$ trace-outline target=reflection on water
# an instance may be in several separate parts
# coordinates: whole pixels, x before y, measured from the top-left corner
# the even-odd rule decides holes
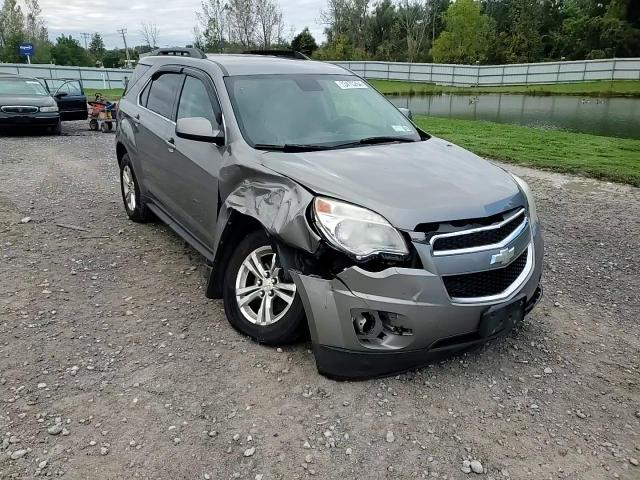
[[[529,126],[566,130],[600,135],[640,139],[640,98],[606,98],[571,96],[537,96],[502,94],[460,95],[436,95],[392,96],[388,97],[396,106],[410,108],[414,114],[461,119],[484,120],[501,123],[519,124]]]

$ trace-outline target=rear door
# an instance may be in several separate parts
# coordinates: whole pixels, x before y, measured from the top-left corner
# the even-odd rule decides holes
[[[179,67],[163,67],[157,71],[153,75],[138,97],[139,113],[135,119],[137,130],[135,135],[137,156],[144,179],[144,188],[147,194],[152,197],[157,205],[172,217],[176,216],[176,210],[173,205],[173,201],[167,190],[167,177],[171,176],[169,160],[172,156],[173,146],[168,144],[167,140],[175,127],[175,101],[184,79]]]
[[[65,82],[54,92],[54,97],[58,105],[60,112],[61,119],[66,121],[77,120],[84,120],[88,118],[87,100],[81,83],[77,80],[70,80]]]

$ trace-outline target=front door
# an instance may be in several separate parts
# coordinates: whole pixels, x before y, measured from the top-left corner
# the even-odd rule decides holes
[[[218,174],[222,159],[223,148],[211,143],[181,138],[176,135],[174,126],[167,140],[174,148],[174,152],[166,159],[171,163],[170,174],[166,178],[163,187],[171,198],[172,202],[181,223],[202,243],[212,249],[217,216],[218,186]],[[178,103],[176,119],[199,117],[210,121],[214,130],[223,129],[221,110],[212,80],[204,73],[198,70],[184,68],[185,79]]]
[[[56,91],[54,96],[59,108],[61,119],[65,121],[76,120],[86,120],[88,116],[87,100],[81,84],[79,80],[71,80],[63,83]]]

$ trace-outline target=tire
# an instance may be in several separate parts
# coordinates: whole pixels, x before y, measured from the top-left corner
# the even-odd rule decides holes
[[[50,128],[50,130],[51,134],[56,135],[61,135],[62,133],[62,126],[61,121],[58,121],[58,123]]]
[[[128,154],[124,154],[120,163],[120,173],[121,193],[126,213],[132,221],[139,223],[145,223],[153,219],[153,214],[147,207],[140,194],[140,188],[136,177]]]
[[[100,126],[102,133],[106,133],[110,130],[109,129],[106,122],[102,122],[101,127]]]
[[[239,244],[229,259],[224,278],[223,297],[225,312],[228,320],[235,329],[261,343],[272,345],[292,343],[302,338],[306,331],[306,319],[301,299],[291,278],[285,278],[282,271],[278,266],[278,261],[267,236],[263,231],[255,231],[246,236]],[[245,265],[246,261],[253,267],[253,271],[257,271],[257,263],[251,259],[257,259],[259,265],[263,266],[261,278],[257,276]],[[239,298],[236,294],[240,288],[250,289],[245,296]],[[270,263],[275,267],[272,274],[265,275]],[[254,298],[246,302],[244,306],[240,307],[240,298],[247,299],[253,296]],[[284,297],[294,298],[289,303]],[[269,314],[260,314],[261,310]]]
[[[96,119],[91,119],[89,122],[89,126],[90,130],[94,131],[98,131],[99,129],[98,123]]]

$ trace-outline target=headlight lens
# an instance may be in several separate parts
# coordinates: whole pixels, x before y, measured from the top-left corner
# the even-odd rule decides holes
[[[528,184],[521,178],[513,174],[511,174],[514,179],[527,199],[530,220],[533,224],[538,221],[536,206],[534,197],[532,192]]]
[[[409,253],[405,242],[398,230],[391,226],[388,221],[378,214],[369,210],[350,204],[322,197],[316,197],[314,201],[314,214],[317,225],[330,244],[360,259],[376,254],[381,253],[404,256]]]
[[[58,106],[43,106],[45,107],[40,107],[40,112],[58,112],[59,109]]]

